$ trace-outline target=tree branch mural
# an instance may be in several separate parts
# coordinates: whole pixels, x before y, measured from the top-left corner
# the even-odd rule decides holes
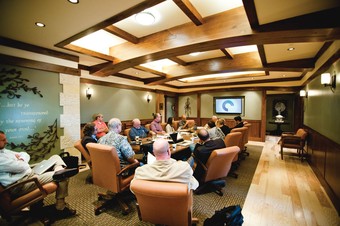
[[[24,84],[30,81],[27,79],[21,78],[21,71],[18,71],[14,69],[5,70],[7,69],[2,68],[0,72],[0,88],[1,86],[0,94],[0,98],[2,98],[2,95],[7,95],[7,98],[12,99],[16,98],[20,98],[22,96],[17,92],[20,90],[25,90],[23,91],[28,92],[30,91],[34,93],[32,94],[38,95],[42,98],[43,96],[39,90],[35,87],[31,88]]]
[[[38,133],[34,133],[33,135],[29,135],[26,137],[32,141],[27,145],[23,143],[17,145],[13,143],[10,143],[11,149],[15,149],[19,148],[25,151],[31,156],[31,160],[36,161],[45,158],[45,156],[51,152],[51,151],[55,146],[56,141],[59,139],[57,132],[58,127],[57,124],[57,120],[56,118],[54,122],[52,125],[48,126],[48,129],[41,135]]]

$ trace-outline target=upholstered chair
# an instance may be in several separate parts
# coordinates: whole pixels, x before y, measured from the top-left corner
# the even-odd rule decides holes
[[[95,143],[88,143],[87,147],[90,152],[92,162],[92,166],[93,184],[108,190],[108,192],[104,194],[98,194],[98,200],[104,201],[103,203],[95,208],[95,215],[97,215],[104,211],[106,207],[113,201],[116,200],[120,206],[124,215],[129,213],[130,210],[127,204],[122,200],[122,194],[124,191],[129,189],[130,183],[134,176],[133,174],[128,176],[123,176],[123,173],[132,168],[136,168],[139,164],[138,162],[129,165],[124,168],[121,168],[119,159],[115,148],[111,146]]]
[[[171,182],[140,180],[136,179],[131,184],[131,191],[135,194],[137,201],[137,207],[139,219],[142,221],[149,222],[157,225],[161,225],[178,226],[176,225],[190,226],[194,223],[198,223],[198,220],[192,218],[193,195],[191,190],[189,190],[187,184]]]
[[[295,149],[297,150],[297,154],[301,159],[302,162],[304,158],[307,153],[304,148],[305,146],[306,139],[308,134],[304,129],[300,128],[301,129],[298,129],[296,133],[287,132],[283,132],[280,139],[279,143],[281,147],[280,146],[281,159],[283,159],[283,154],[289,154],[288,152],[286,153],[283,152],[283,148]]]
[[[207,188],[212,189],[216,193],[221,196],[223,196],[222,188],[218,182],[225,182],[224,179],[228,174],[231,168],[232,162],[233,160],[240,150],[238,146],[233,146],[224,148],[220,149],[217,149],[212,152],[206,164],[203,164],[199,159],[195,158],[196,163],[201,165],[205,171],[204,178],[200,181],[200,186],[196,189],[195,193],[198,194],[203,193]]]

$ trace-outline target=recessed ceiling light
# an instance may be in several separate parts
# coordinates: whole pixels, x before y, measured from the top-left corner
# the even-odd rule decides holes
[[[286,50],[288,51],[292,51],[296,49],[294,47],[290,47]]]
[[[194,52],[189,54],[191,56],[196,56],[200,54],[200,52]]]
[[[78,4],[79,2],[79,0],[68,0],[70,3],[74,4]]]
[[[35,22],[35,25],[39,27],[45,27],[46,25],[44,23],[40,22]]]
[[[155,16],[150,12],[144,11],[142,12],[141,12],[135,15],[135,21],[140,24],[142,25],[147,26],[154,24],[156,20]]]

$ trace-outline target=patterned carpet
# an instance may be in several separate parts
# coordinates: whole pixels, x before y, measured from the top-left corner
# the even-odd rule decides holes
[[[106,191],[92,184],[84,183],[89,172],[90,171],[85,171],[70,179],[70,183],[69,196],[67,200],[71,207],[77,210],[77,216],[56,221],[53,225],[108,225],[153,225],[151,224],[139,221],[136,209],[134,196],[130,193],[127,194],[127,198],[126,200],[132,211],[127,215],[123,216],[118,205],[114,205],[103,213],[97,216],[94,215],[94,207],[97,202],[97,193]],[[199,225],[203,225],[205,219],[212,216],[215,211],[227,206],[240,204],[242,208],[244,203],[259,159],[262,151],[263,146],[248,145],[248,151],[251,155],[245,159],[237,170],[238,178],[228,177],[226,179],[226,186],[223,190],[224,194],[222,198],[215,193],[208,193],[200,195],[194,195],[193,216],[199,219]],[[21,217],[13,220],[12,225],[43,225],[39,222],[29,222],[29,219]],[[54,195],[50,195],[45,200],[45,205],[51,205],[55,202]],[[0,225],[9,225],[6,223],[0,219]]]

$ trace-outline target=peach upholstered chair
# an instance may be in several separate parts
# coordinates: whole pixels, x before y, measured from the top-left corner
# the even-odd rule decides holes
[[[238,146],[233,146],[214,150],[211,154],[206,164],[204,164],[197,159],[194,160],[202,166],[205,171],[205,174],[200,184],[199,188],[196,189],[195,193],[198,194],[202,193],[206,188],[212,188],[214,192],[223,197],[222,186],[216,185],[215,181],[219,181],[224,180],[223,178],[227,176],[229,172],[234,158],[240,150]]]
[[[121,198],[122,192],[129,189],[130,183],[134,176],[133,174],[129,176],[123,177],[122,174],[126,171],[139,166],[139,162],[131,164],[122,169],[120,166],[120,161],[118,157],[117,152],[115,148],[110,146],[96,143],[88,143],[87,147],[90,152],[92,162],[92,166],[93,184],[108,190],[108,193],[102,194],[98,194],[98,200],[104,200],[102,205],[96,207],[95,211],[95,215],[97,215],[104,211],[106,206],[113,200],[117,200],[119,204],[122,209],[122,214],[126,214],[130,211],[127,205]]]
[[[137,207],[139,219],[143,221],[155,224],[174,226],[180,225],[187,226],[197,223],[197,220],[192,218],[192,210],[193,200],[192,191],[188,189],[187,184],[174,182],[151,181],[145,180],[140,180],[136,179],[131,184],[131,191],[135,194],[137,201]]]

